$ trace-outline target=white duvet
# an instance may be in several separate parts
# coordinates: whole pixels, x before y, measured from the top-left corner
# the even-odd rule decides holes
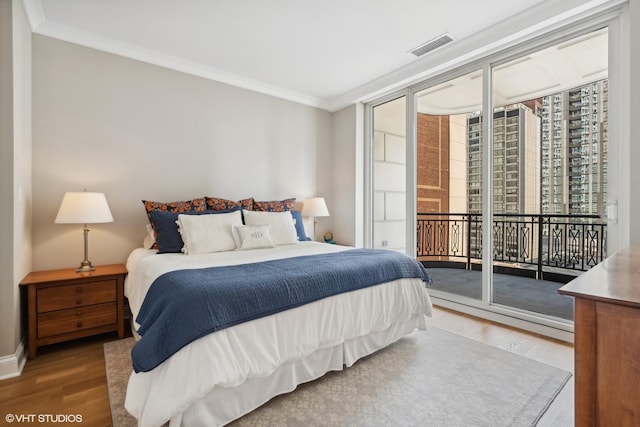
[[[402,279],[397,281],[334,296],[309,304],[219,331],[192,342],[150,372],[131,373],[125,403],[126,409],[139,420],[139,426],[159,426],[171,420],[173,424],[179,424],[184,412],[218,387],[236,387],[250,379],[268,377],[284,364],[301,360],[317,352],[378,331],[386,331],[393,325],[400,323],[411,324],[421,329],[425,328],[424,315],[431,316],[432,305],[424,283],[418,279]],[[127,262],[128,275],[125,285],[125,292],[135,319],[149,287],[158,276],[171,270],[250,263],[289,257],[341,251],[351,248],[314,242],[301,242],[294,245],[282,245],[274,248],[195,255],[170,254],[156,255],[155,251],[140,248],[133,251]],[[356,360],[345,362],[348,366]]]

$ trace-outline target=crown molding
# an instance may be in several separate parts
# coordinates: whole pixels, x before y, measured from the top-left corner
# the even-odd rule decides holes
[[[32,32],[37,34],[140,61],[245,89],[271,96],[321,109],[322,99],[267,84],[200,64],[139,46],[119,41],[46,20],[41,0],[22,0]]]
[[[44,11],[42,5],[41,0],[21,0],[28,22],[32,32],[35,32],[40,25],[45,22],[45,18]]]
[[[563,4],[542,2],[535,7],[489,28],[468,38],[453,42],[447,48],[422,57],[409,64],[340,95],[326,98],[320,98],[278,87],[149,49],[82,31],[47,20],[44,11],[41,0],[21,0],[33,33],[61,40],[219,82],[331,112],[335,112],[355,103],[366,102],[464,65],[542,34],[571,24],[580,19],[610,10],[630,0],[566,0]]]

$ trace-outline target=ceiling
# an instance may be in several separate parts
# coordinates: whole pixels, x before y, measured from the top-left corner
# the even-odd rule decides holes
[[[517,58],[506,63],[495,66],[492,70],[493,98],[493,106],[504,106],[530,100],[576,88],[590,83],[608,78],[608,29],[604,28],[562,42],[544,49]],[[427,114],[446,115],[468,113],[482,110],[482,71],[478,70],[429,88],[417,93],[417,111]]]
[[[415,0],[66,0],[22,0],[33,32],[257,91],[332,111],[387,91],[395,85],[402,84],[485,51],[532,36],[543,28],[622,0],[481,0],[457,0],[437,1]],[[408,51],[443,34],[449,34],[455,41],[419,58]]]

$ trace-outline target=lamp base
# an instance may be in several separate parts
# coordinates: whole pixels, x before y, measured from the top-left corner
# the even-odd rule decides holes
[[[91,263],[91,262],[85,259],[81,264],[76,270],[76,272],[88,272],[93,271],[96,269]]]
[[[88,259],[88,236],[89,230],[86,224],[84,224],[83,232],[84,242],[84,258],[80,265],[76,270],[76,272],[90,272],[96,270]]]

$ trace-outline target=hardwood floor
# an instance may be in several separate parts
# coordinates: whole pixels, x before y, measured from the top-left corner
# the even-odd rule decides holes
[[[28,361],[21,376],[0,382],[0,419],[4,420],[7,414],[19,415],[42,414],[81,415],[83,422],[78,424],[96,426],[111,426],[111,418],[105,372],[103,343],[117,338],[117,334],[113,333],[40,348],[37,358]],[[573,372],[573,347],[568,344],[437,307],[428,324],[531,358],[568,371]],[[573,379],[571,379],[540,421],[539,426],[573,426]],[[36,425],[61,425],[61,423],[44,423]]]
[[[0,417],[2,426],[8,413],[17,417],[35,415],[34,422],[22,423],[15,421],[13,425],[71,425],[112,426],[111,414],[106,381],[103,346],[105,342],[118,339],[116,332],[73,341],[41,347],[36,358],[27,361],[21,376],[0,381]],[[38,423],[38,416],[47,414],[64,416],[82,415],[82,423]]]

